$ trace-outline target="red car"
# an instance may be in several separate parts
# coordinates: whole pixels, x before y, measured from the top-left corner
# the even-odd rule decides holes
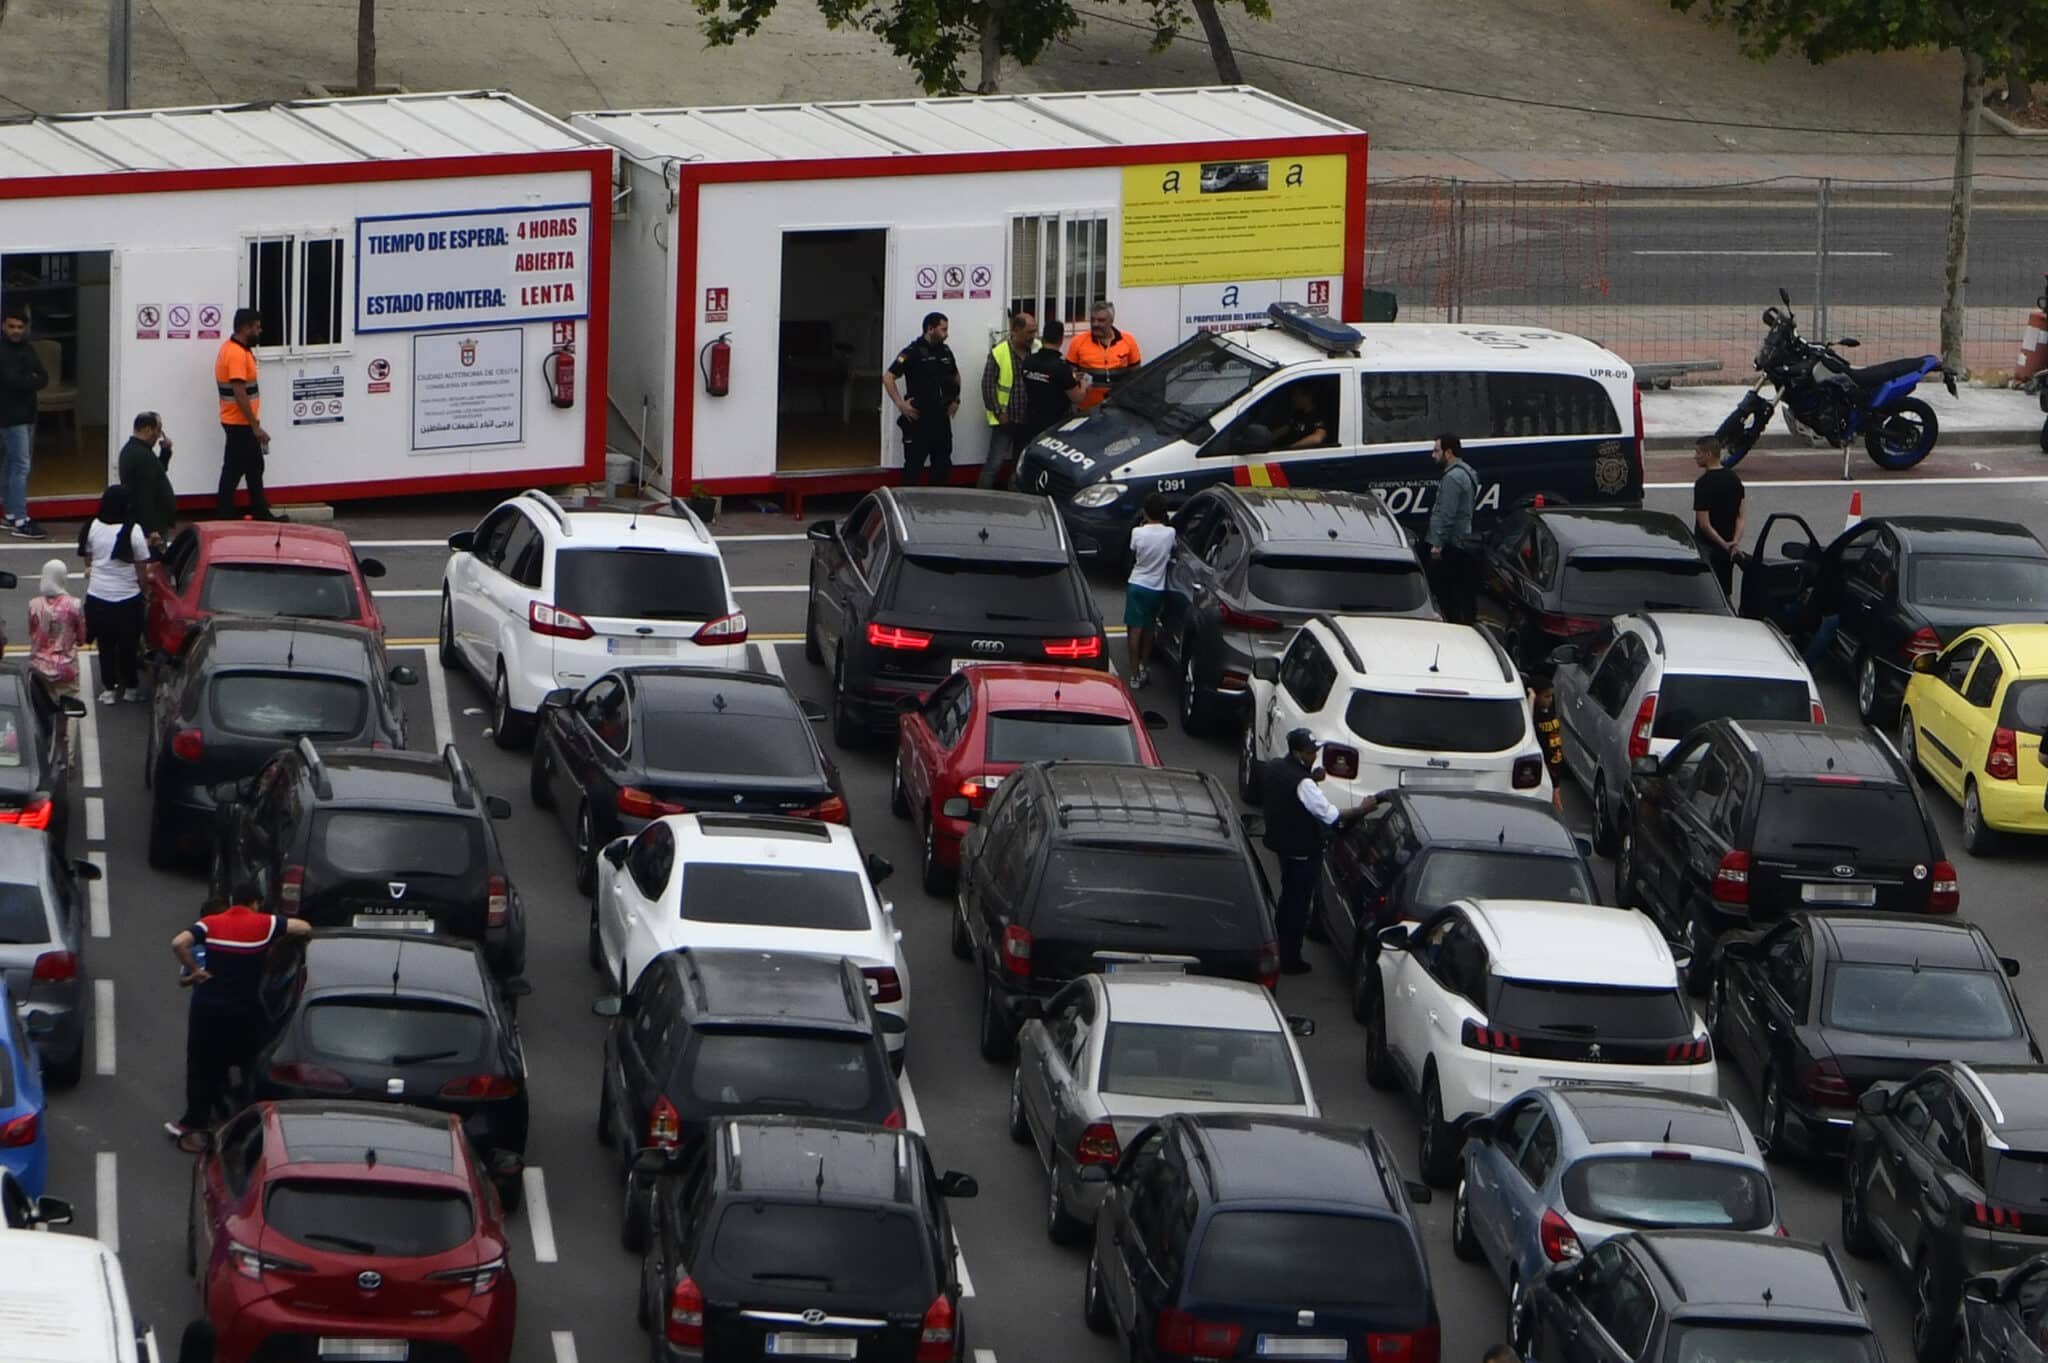
[[[198,1155],[190,1204],[188,1262],[217,1340],[216,1363],[246,1363],[253,1358],[460,1359],[467,1363],[506,1363],[512,1350],[517,1302],[501,1208],[455,1116],[402,1106],[303,1099],[253,1105],[214,1133],[194,1132],[180,1139],[181,1148]]]
[[[326,526],[234,520],[193,525],[178,533],[162,553],[163,572],[151,575],[145,586],[146,647],[176,654],[199,623],[216,613],[310,618],[362,625],[382,633],[382,621],[365,579],[384,576],[384,565],[375,559],[357,559],[344,532]]]
[[[977,664],[961,668],[916,707],[907,706],[899,717],[899,742],[891,792],[892,811],[923,825],[923,884],[933,893],[945,892],[958,865],[960,845],[970,826],[969,811],[982,809],[1004,776],[1026,762],[1065,759],[1163,765],[1147,730],[1166,727],[1164,716],[1140,710],[1121,679],[1097,670],[1033,664]]]

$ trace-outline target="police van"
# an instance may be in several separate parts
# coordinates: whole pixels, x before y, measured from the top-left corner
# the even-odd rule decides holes
[[[1537,328],[1448,324],[1344,324],[1284,301],[1269,308],[1269,324],[1258,329],[1200,333],[1134,373],[1098,407],[1043,434],[1020,457],[1012,482],[1017,490],[1053,498],[1083,559],[1120,564],[1144,499],[1156,490],[1174,504],[1215,483],[1377,491],[1395,514],[1415,526],[1426,520],[1439,474],[1429,455],[1439,432],[1457,433],[1482,486],[1476,516],[1481,525],[1536,493],[1575,503],[1640,505],[1644,487],[1641,406],[1631,366],[1617,355],[1579,336]]]

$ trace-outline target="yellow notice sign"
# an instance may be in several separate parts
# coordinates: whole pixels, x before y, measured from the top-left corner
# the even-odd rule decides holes
[[[1342,274],[1347,159],[1339,154],[1127,167],[1124,172],[1120,286],[1176,285]]]

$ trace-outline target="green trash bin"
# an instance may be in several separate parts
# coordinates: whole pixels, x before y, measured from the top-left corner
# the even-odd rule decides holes
[[[1390,290],[1365,289],[1363,295],[1363,312],[1362,321],[1368,323],[1391,323],[1396,320],[1398,312],[1398,302],[1396,294]]]

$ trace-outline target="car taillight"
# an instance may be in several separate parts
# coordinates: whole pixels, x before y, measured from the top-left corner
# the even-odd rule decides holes
[[[1736,849],[1726,853],[1719,863],[1711,887],[1711,899],[1717,903],[1747,906],[1749,899],[1749,878],[1750,854],[1745,850]]]
[[[1982,1228],[2026,1232],[2029,1228],[2029,1219],[2026,1214],[2016,1209],[2002,1207],[1981,1201],[1973,1201],[1970,1205],[1971,1219],[1974,1224]],[[2037,1228],[2041,1225],[2040,1218],[2036,1217],[2033,1222]]]
[[[960,784],[958,794],[969,802],[971,809],[984,809],[1003,780],[1001,775],[983,774],[967,778]]]
[[[1664,1058],[1664,1064],[1694,1064],[1703,1063],[1711,1059],[1711,1043],[1705,1036],[1690,1041],[1673,1044],[1667,1047]]]
[[[1855,1096],[1837,1061],[1830,1059],[1823,1059],[1809,1067],[1802,1077],[1802,1086],[1810,1101],[1819,1106],[1841,1108],[1852,1107],[1855,1102]]]
[[[1103,650],[1103,639],[1098,634],[1060,639],[1045,639],[1042,647],[1049,658],[1070,661],[1091,660],[1101,657]]]
[[[174,732],[171,741],[171,751],[173,756],[186,762],[200,762],[204,755],[204,740],[200,729],[186,728]]]
[[[1002,936],[1001,958],[1003,968],[1008,974],[1028,978],[1031,972],[1032,936],[1028,929],[1013,924],[1005,927]]]
[[[894,967],[863,967],[862,973],[866,980],[870,999],[877,1004],[897,1003],[902,1000],[903,994],[899,974]]]
[[[515,1097],[519,1091],[519,1085],[511,1078],[482,1074],[475,1074],[450,1080],[441,1087],[439,1096],[452,1099],[491,1100]]]
[[[1993,731],[1983,770],[1991,779],[2004,780],[2015,780],[2017,775],[2017,751],[2015,730],[2001,726]]]
[[[303,1062],[273,1064],[266,1070],[269,1082],[283,1086],[341,1092],[349,1089],[350,1084],[343,1075],[327,1067]]]
[[[278,895],[280,907],[284,909],[288,915],[296,912],[301,902],[304,877],[304,867],[298,865],[286,866],[280,876]]]
[[[1959,890],[1956,870],[1952,864],[1944,860],[1934,863],[1931,872],[1931,884],[1929,900],[1929,912],[1944,914],[1955,913],[1959,907]]]
[[[68,951],[52,951],[42,953],[35,959],[31,978],[36,982],[57,982],[76,978],[78,971],[78,962],[76,954]]]
[[[506,877],[494,874],[488,878],[488,888],[486,927],[495,928],[503,927],[507,923],[509,912],[509,895]]]
[[[1400,1333],[1371,1333],[1364,1336],[1364,1363],[1440,1363],[1440,1326],[1427,1326],[1412,1332]]]
[[[594,636],[595,630],[582,616],[543,602],[535,601],[529,605],[529,628],[531,632],[542,635],[570,639],[586,639]]]
[[[1539,1223],[1539,1235],[1541,1247],[1547,1258],[1554,1263],[1579,1259],[1584,1252],[1575,1232],[1567,1221],[1553,1209],[1546,1209]]]
[[[1359,771],[1359,754],[1356,748],[1348,745],[1333,743],[1324,743],[1322,750],[1322,766],[1330,777],[1347,780],[1356,778]]]
[[[919,651],[929,647],[933,639],[931,633],[872,622],[867,626],[867,640],[870,646],[898,650]]]
[[[1922,626],[1900,646],[1900,655],[1910,668],[1915,658],[1923,656],[1932,656],[1941,650],[1941,638],[1932,627]]]
[[[919,1363],[949,1363],[954,1357],[955,1331],[955,1309],[950,1299],[942,1292],[933,1301],[924,1315],[915,1360]]]
[[[18,810],[0,811],[0,823],[9,823],[36,829],[47,829],[53,812],[52,801],[46,796],[36,796]]]
[[[429,1280],[436,1281],[466,1283],[474,1296],[479,1296],[490,1293],[505,1270],[505,1260],[500,1257],[475,1266],[437,1271],[426,1275]]]
[[[1112,1125],[1107,1122],[1097,1122],[1088,1126],[1079,1137],[1075,1150],[1076,1161],[1080,1164],[1114,1164],[1120,1156],[1120,1145]]]
[[[1237,1353],[1243,1331],[1241,1326],[1231,1323],[1204,1321],[1183,1310],[1169,1307],[1161,1310],[1157,1319],[1155,1339],[1157,1349],[1164,1354],[1202,1359],[1230,1358]]]
[[[1494,1053],[1519,1054],[1522,1048],[1520,1037],[1497,1027],[1490,1027],[1469,1019],[1463,1023],[1461,1030],[1461,1042],[1466,1047]]]
[[[1653,692],[1645,695],[1639,706],[1630,731],[1627,747],[1627,755],[1630,761],[1649,755],[1658,698],[1657,693]]]
[[[700,645],[713,646],[737,645],[746,642],[749,630],[748,621],[744,612],[735,612],[709,621],[697,629],[692,636],[693,642]]]
[[[1258,954],[1255,972],[1257,983],[1270,990],[1277,987],[1279,981],[1280,963],[1279,947],[1276,941],[1267,941],[1262,943]]]
[[[237,1272],[250,1279],[261,1280],[266,1272],[311,1272],[311,1267],[307,1264],[262,1252],[230,1240],[227,1253]]]
[[[619,789],[615,797],[615,805],[619,813],[635,818],[650,819],[666,815],[689,813],[686,806],[672,802],[660,800],[645,790],[628,786]]]
[[[891,1129],[900,1130],[905,1128],[905,1117],[903,1111],[900,1107],[894,1107],[884,1118],[882,1125],[885,1129]]]
[[[1535,789],[1541,785],[1543,770],[1543,758],[1531,755],[1516,759],[1512,769],[1512,787],[1518,790]]]
[[[0,1125],[0,1148],[19,1148],[29,1146],[36,1140],[39,1129],[39,1113],[29,1112]]]
[[[1603,629],[1605,621],[1595,618],[1588,618],[1552,613],[1544,613],[1537,616],[1536,623],[1539,630],[1550,635],[1564,637],[1593,633]]]
[[[702,1347],[704,1343],[704,1297],[692,1278],[684,1277],[676,1283],[670,1295],[666,1324],[666,1337],[670,1344],[682,1347]]]
[[[834,795],[816,805],[788,812],[791,817],[806,818],[843,825],[849,822],[848,806],[842,796]]]
[[[657,1098],[648,1120],[646,1145],[665,1149],[675,1149],[680,1143],[680,1117],[678,1111],[666,1097]]]
[[[1220,605],[1220,619],[1225,626],[1240,628],[1253,632],[1262,633],[1278,632],[1284,628],[1281,622],[1265,615],[1243,611],[1226,603]]]
[[[1817,725],[1823,725],[1827,722],[1825,708],[1819,700],[1812,700],[1810,704],[1811,722]]]

